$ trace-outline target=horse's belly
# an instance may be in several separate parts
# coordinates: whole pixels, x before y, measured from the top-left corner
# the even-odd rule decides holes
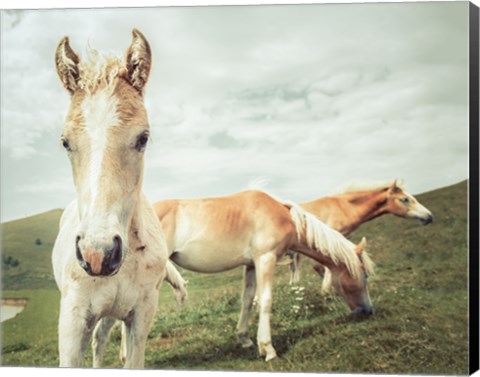
[[[170,259],[183,268],[196,272],[211,273],[221,272],[235,268],[241,265],[252,264],[251,258],[247,258],[243,252],[237,252],[234,250],[219,250],[204,248],[191,248],[183,251],[176,251],[171,255]]]

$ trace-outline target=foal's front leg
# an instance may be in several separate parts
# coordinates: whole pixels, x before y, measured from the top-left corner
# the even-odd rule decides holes
[[[276,254],[271,253],[260,255],[255,261],[256,275],[258,287],[259,305],[259,321],[257,337],[257,342],[260,355],[265,356],[265,360],[269,361],[275,358],[277,355],[272,343],[271,337],[270,320],[272,301],[272,287],[274,271],[277,260]]]
[[[250,347],[254,344],[248,335],[248,321],[249,313],[251,309],[255,295],[256,282],[255,275],[255,266],[245,266],[244,272],[243,283],[242,302],[241,311],[239,319],[237,326],[237,334],[242,345],[242,347],[246,348]]]
[[[93,330],[96,322],[96,318],[90,314],[87,306],[83,307],[68,297],[61,299],[59,325],[59,345],[60,367],[82,367],[86,350]]]
[[[98,323],[94,330],[93,335],[92,345],[93,355],[93,367],[98,368],[102,367],[106,345],[108,341],[112,327],[116,324],[116,319],[109,317],[103,317]]]
[[[124,368],[136,368],[136,369],[144,367],[144,356],[147,337],[156,312],[158,291],[157,294],[153,294],[149,299],[142,303],[142,305],[138,305],[132,310],[124,321],[125,322],[126,358]]]

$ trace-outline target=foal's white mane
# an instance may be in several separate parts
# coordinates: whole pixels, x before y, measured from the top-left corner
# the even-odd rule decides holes
[[[305,236],[308,246],[315,249],[320,253],[332,259],[335,264],[343,263],[354,278],[359,279],[362,277],[359,258],[355,252],[355,245],[341,234],[318,219],[313,215],[305,211],[295,203],[287,201],[282,203],[290,208],[290,212],[296,226],[297,234]],[[362,256],[362,260],[367,273],[372,273],[374,265],[367,253],[363,251]]]
[[[372,192],[376,191],[380,191],[386,188],[392,186],[395,182],[397,187],[404,191],[405,191],[405,186],[403,180],[389,180],[391,181],[375,182],[357,182],[351,183],[338,190],[335,194],[339,195],[342,194],[346,194],[359,192],[372,191]]]
[[[114,90],[117,77],[126,76],[127,74],[125,64],[120,57],[113,53],[102,53],[90,47],[86,48],[86,56],[85,60],[82,59],[79,64],[80,78],[79,87],[89,93],[93,92],[100,87],[105,87]]]

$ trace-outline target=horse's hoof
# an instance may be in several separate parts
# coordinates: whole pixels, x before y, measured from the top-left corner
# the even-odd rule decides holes
[[[277,357],[276,351],[275,350],[271,344],[266,344],[268,345],[262,344],[260,344],[259,347],[259,352],[260,356],[265,356],[265,361],[267,362]]]
[[[254,344],[252,340],[248,337],[248,334],[242,334],[240,335],[239,336],[239,340],[241,344],[242,348],[249,348],[253,346]]]
[[[248,348],[253,347],[253,344],[252,339],[248,338],[244,338],[246,339],[243,339],[239,342],[242,344],[242,348]]]
[[[273,352],[273,354],[267,354],[266,358],[265,356],[265,361],[267,362],[272,360],[276,358],[277,357],[276,352]]]

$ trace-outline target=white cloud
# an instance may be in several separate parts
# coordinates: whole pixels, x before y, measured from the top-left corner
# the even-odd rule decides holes
[[[406,4],[330,5],[231,7],[27,11],[2,13],[2,157],[8,156],[9,169],[20,170],[9,178],[10,196],[16,191],[30,194],[32,201],[42,201],[53,208],[63,206],[74,190],[64,189],[62,195],[47,195],[60,189],[58,184],[73,185],[60,177],[71,175],[66,157],[58,146],[61,125],[68,106],[68,96],[56,77],[53,61],[54,48],[62,36],[69,35],[73,48],[80,54],[87,43],[98,49],[123,53],[130,42],[132,27],[139,27],[149,40],[154,54],[153,68],[146,94],[146,102],[152,128],[153,141],[147,150],[145,189],[150,198],[219,195],[243,189],[256,177],[265,177],[271,181],[268,187],[282,196],[297,200],[306,200],[328,193],[352,179],[387,179],[403,176],[411,192],[428,190],[466,178],[468,174],[467,61],[468,5],[459,3]],[[6,200],[9,216],[15,217],[15,200]],[[34,168],[43,172],[43,177],[31,173]],[[35,177],[38,184],[27,189]]]

